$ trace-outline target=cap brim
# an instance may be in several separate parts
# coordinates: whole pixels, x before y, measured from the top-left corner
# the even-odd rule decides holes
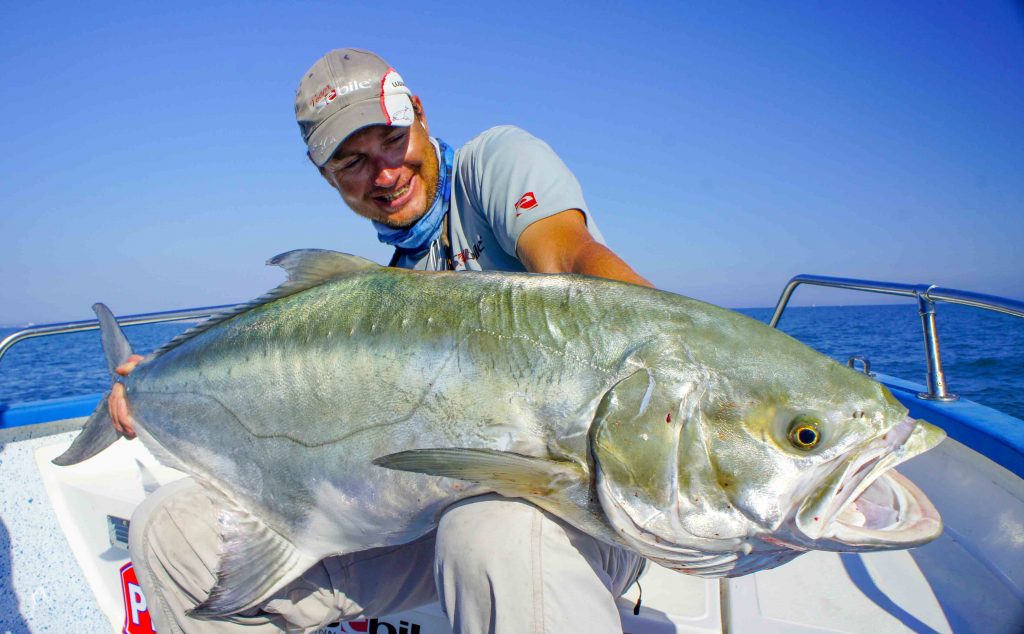
[[[401,127],[407,127],[411,125],[412,120],[390,122],[382,108],[380,98],[373,98],[352,104],[332,115],[313,131],[307,143],[310,157],[317,166],[323,167],[348,136],[361,129],[373,125],[391,125]],[[407,95],[388,95],[392,99],[399,97],[407,100],[410,111],[414,108]]]

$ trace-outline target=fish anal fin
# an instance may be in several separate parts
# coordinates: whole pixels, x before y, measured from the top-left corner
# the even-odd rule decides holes
[[[256,517],[221,495],[211,491],[211,497],[220,509],[218,519],[221,532],[221,548],[216,573],[217,579],[206,600],[190,611],[189,615],[199,618],[221,617],[237,613],[266,601],[277,590],[298,577],[316,562],[315,558],[300,552],[293,544]]]
[[[420,473],[476,482],[504,495],[529,498],[551,495],[571,487],[588,483],[588,477],[584,469],[572,461],[558,461],[509,452],[484,449],[449,448],[434,448],[404,451],[377,458],[372,463],[390,469]]]

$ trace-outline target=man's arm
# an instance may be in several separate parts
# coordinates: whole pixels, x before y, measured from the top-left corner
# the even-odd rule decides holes
[[[516,245],[517,255],[528,271],[544,273],[577,273],[627,282],[653,288],[652,284],[638,274],[611,250],[595,240],[587,230],[582,211],[569,209],[533,223],[523,231]]]

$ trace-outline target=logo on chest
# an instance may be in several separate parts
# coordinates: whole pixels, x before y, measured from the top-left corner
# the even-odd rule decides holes
[[[477,236],[477,239],[471,248],[465,248],[460,251],[453,254],[453,268],[456,270],[465,270],[468,261],[478,259],[480,254],[484,251],[484,244],[481,236]]]

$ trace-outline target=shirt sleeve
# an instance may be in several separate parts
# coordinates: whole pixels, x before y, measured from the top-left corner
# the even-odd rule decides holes
[[[587,219],[588,227],[597,240],[604,242],[589,218],[589,213],[578,181],[549,145],[518,128],[511,126],[503,126],[490,129],[465,145],[458,171],[465,185],[470,202],[491,228],[500,247],[512,257],[516,257],[516,244],[523,231],[532,223],[568,209],[579,209]]]

